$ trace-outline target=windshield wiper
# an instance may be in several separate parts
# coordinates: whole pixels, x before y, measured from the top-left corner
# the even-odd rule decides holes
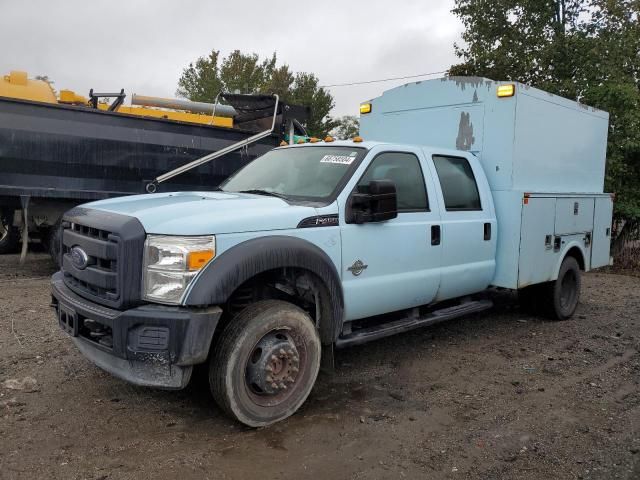
[[[244,193],[255,194],[259,195],[270,196],[278,198],[285,200],[289,200],[286,196],[279,193],[274,192],[261,189],[248,189],[250,190],[245,190],[237,192],[238,193]]]

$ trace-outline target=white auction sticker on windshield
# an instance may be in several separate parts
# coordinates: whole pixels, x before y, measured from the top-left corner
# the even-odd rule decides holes
[[[325,155],[320,161],[320,163],[327,163],[347,165],[351,165],[355,159],[355,156],[337,155]]]

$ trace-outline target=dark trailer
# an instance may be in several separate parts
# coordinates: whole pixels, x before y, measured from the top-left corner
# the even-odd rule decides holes
[[[218,107],[234,110],[233,128],[130,115],[108,110],[0,97],[0,253],[15,251],[21,239],[36,237],[51,251],[57,244],[54,237],[59,219],[64,212],[75,205],[98,199],[157,191],[213,190],[226,178],[250,161],[278,145],[287,135],[306,134],[300,123],[309,115],[306,108],[280,103],[275,96],[221,94],[226,104]],[[161,176],[213,152],[220,152],[225,154],[160,182],[153,181]]]

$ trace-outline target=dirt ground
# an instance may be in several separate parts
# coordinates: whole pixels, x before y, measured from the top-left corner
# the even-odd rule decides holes
[[[458,479],[640,479],[640,278],[594,272],[584,277],[582,302],[573,320],[553,323],[521,312],[507,295],[493,311],[338,352],[336,372],[322,375],[301,412],[272,428],[251,430],[229,420],[216,408],[205,386],[193,385],[178,393],[133,387],[106,374],[83,358],[59,329],[49,306],[49,275],[54,271],[45,254],[34,254],[25,268],[18,268],[16,256],[0,256],[0,479],[252,479],[256,478],[399,479],[437,478]]]

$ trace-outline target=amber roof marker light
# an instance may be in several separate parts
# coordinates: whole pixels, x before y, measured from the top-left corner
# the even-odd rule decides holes
[[[371,113],[372,109],[372,104],[370,103],[364,103],[360,105],[360,114],[366,114]]]
[[[506,84],[502,85],[499,85],[497,89],[497,96],[500,98],[513,97],[515,94],[515,84]]]

